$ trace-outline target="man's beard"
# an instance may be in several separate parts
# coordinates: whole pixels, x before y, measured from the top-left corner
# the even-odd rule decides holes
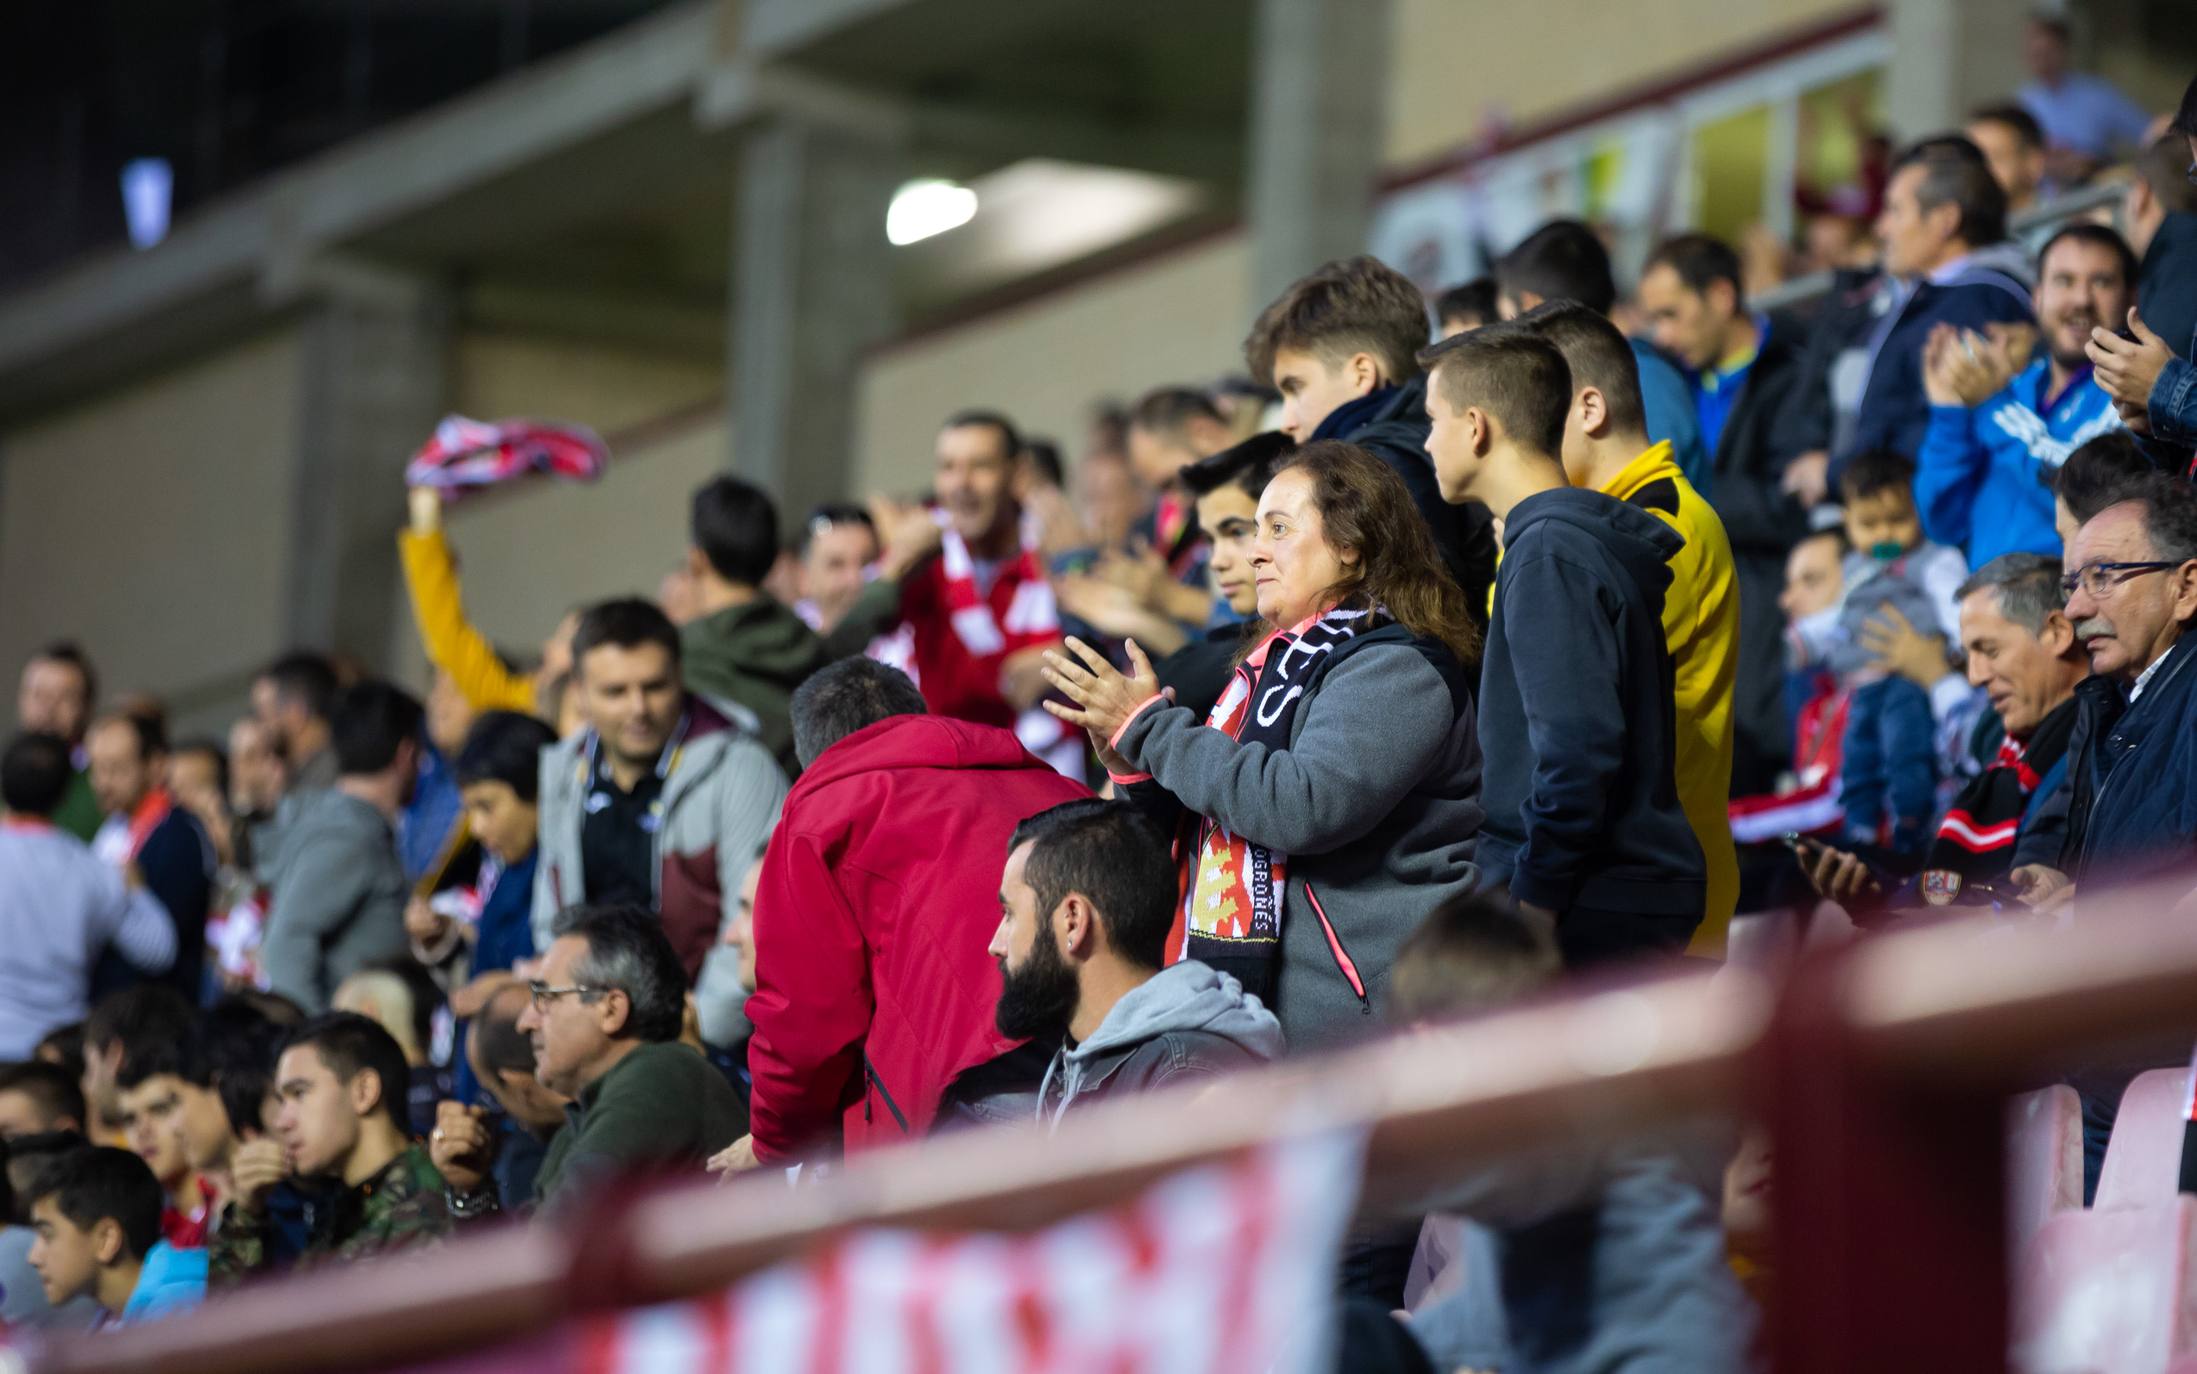
[[[1019,969],[1001,968],[1002,986],[995,1013],[995,1022],[1002,1035],[1025,1040],[1042,1040],[1064,1035],[1080,994],[1075,974],[1044,932],[1040,932],[1030,956]]]

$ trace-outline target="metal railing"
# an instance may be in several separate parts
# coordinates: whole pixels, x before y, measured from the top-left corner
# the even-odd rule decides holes
[[[55,1343],[31,1363],[36,1374],[267,1374],[292,1369],[370,1369],[522,1339],[579,1313],[711,1294],[844,1228],[866,1225],[1021,1230],[1124,1199],[1163,1174],[1318,1124],[1360,1123],[1368,1130],[1363,1207],[1373,1213],[1422,1201],[1478,1163],[1524,1150],[1737,1108],[1766,1118],[1774,1135],[1779,1288],[1802,1296],[1775,1308],[1770,1336],[1778,1371],[2002,1368],[2007,1337],[2001,1107],[2004,1095],[2052,1066],[2146,1034],[2184,1046],[2197,1031],[2197,921],[2163,919],[2189,882],[2090,901],[2073,929],[2013,932],[1989,917],[1944,921],[1805,956],[1785,980],[1731,968],[1608,987],[1386,1041],[1349,1054],[1241,1075],[1195,1097],[1160,1095],[1095,1109],[1039,1148],[1018,1128],[930,1140],[869,1156],[811,1187],[754,1177],[722,1189],[697,1181],[613,1198],[563,1228],[540,1224],[458,1239],[433,1251],[252,1287],[169,1321]]]

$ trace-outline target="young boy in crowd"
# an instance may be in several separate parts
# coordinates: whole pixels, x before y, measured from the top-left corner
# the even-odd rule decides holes
[[[57,1307],[87,1293],[101,1306],[109,1322],[132,1323],[195,1306],[204,1296],[207,1276],[205,1251],[178,1249],[161,1239],[161,1215],[166,1195],[149,1167],[133,1152],[108,1147],[88,1147],[58,1158],[30,1189],[30,1213],[36,1236],[28,1259],[38,1273],[49,1303]]]
[[[1744,1369],[1756,1317],[1728,1265],[1718,1202],[1727,1143],[1714,1130],[1583,1143],[1566,1150],[1540,1152],[1482,1170],[1425,1202],[1488,1228],[1495,1242],[1467,1238],[1464,1283],[1430,1285],[1439,1295],[1406,1320],[1439,1368],[1529,1369],[1544,1374],[1623,1368],[1668,1369],[1713,1374]],[[1536,926],[1502,903],[1476,894],[1440,906],[1401,948],[1390,980],[1389,1015],[1413,1025],[1498,1010],[1544,989],[1559,973],[1556,950]],[[1436,1216],[1429,1226],[1456,1225],[1453,1219]]]
[[[1959,550],[1925,541],[1913,493],[1914,464],[1901,455],[1875,450],[1852,458],[1839,478],[1850,550],[1843,569],[1845,592],[1836,620],[1812,654],[1852,690],[1841,762],[1845,842],[1881,851],[1893,862],[1920,854],[1937,797],[1937,720],[1971,695],[1946,664],[1944,647],[1959,619],[1954,593],[1969,572]],[[1890,663],[1885,645],[1926,640],[1918,657],[1931,661]],[[1935,703],[1933,688],[1949,679],[1949,704]]]
[[[1674,670],[1662,626],[1663,601],[1673,580],[1668,561],[1685,547],[1683,538],[1656,515],[1606,493],[1571,487],[1559,456],[1574,395],[1573,376],[1559,348],[1515,322],[1453,336],[1420,355],[1430,370],[1428,445],[1445,500],[1483,502],[1502,526],[1503,550],[1482,669],[1478,724],[1485,761],[1482,790],[1486,816],[1475,856],[1486,882],[1503,887],[1536,918],[1551,922],[1568,968],[1681,951],[1704,917],[1705,861],[1677,794]]]

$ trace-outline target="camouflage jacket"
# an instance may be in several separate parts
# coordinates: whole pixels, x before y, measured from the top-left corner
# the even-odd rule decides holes
[[[309,1217],[310,1238],[293,1268],[303,1270],[335,1260],[350,1261],[386,1251],[439,1241],[451,1231],[443,1180],[424,1148],[416,1144],[409,1146],[371,1179],[314,1204]],[[232,1202],[224,1211],[220,1226],[211,1239],[209,1261],[211,1286],[225,1287],[270,1270],[268,1221],[262,1216],[248,1214]]]

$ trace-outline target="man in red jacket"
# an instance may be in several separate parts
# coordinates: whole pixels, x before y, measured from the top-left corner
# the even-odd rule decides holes
[[[923,1133],[942,1117],[1026,1119],[1052,1046],[1024,1046],[998,1033],[994,1020],[1000,974],[986,947],[998,922],[998,866],[1019,821],[1088,792],[1025,750],[1010,730],[927,715],[923,698],[904,673],[860,657],[834,664],[805,681],[792,698],[795,744],[803,769],[768,847],[753,913],[757,989],[749,1000],[752,1142],[717,1167],[777,1162],[842,1139],[849,1151]],[[1001,1101],[1021,1095],[1020,1111]]]

